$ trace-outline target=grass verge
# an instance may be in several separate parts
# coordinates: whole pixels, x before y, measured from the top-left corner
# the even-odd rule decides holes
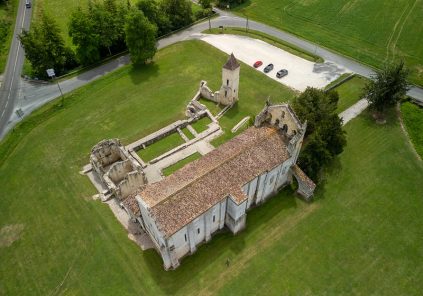
[[[15,25],[19,2],[19,0],[11,0],[7,1],[0,1],[0,62],[0,74],[2,74],[4,70],[6,65],[10,47],[12,40],[13,36],[13,32]]]
[[[417,105],[410,102],[406,102],[401,105],[401,110],[403,121],[405,125],[408,134],[413,144],[415,149],[422,159],[423,157],[423,108]]]

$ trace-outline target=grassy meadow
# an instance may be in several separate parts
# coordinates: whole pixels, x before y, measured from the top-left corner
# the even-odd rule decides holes
[[[410,79],[413,83],[423,85],[423,43],[421,39],[423,35],[422,21],[423,17],[423,0],[401,0],[395,1],[375,0],[371,1],[329,0],[312,1],[308,0],[302,1],[280,0],[247,0],[246,3],[233,10],[241,16],[246,15],[253,19],[287,31],[375,67],[380,68],[384,63],[403,59],[412,72]]]
[[[229,295],[263,294],[268,295],[295,294],[354,294],[417,295],[423,290],[421,278],[423,262],[423,202],[422,197],[423,163],[416,158],[393,112],[385,125],[376,125],[367,112],[346,125],[348,145],[317,190],[315,202],[308,204],[296,198],[290,188],[285,189],[264,205],[249,212],[246,229],[235,237],[227,231],[216,235],[208,244],[201,246],[195,254],[184,259],[176,271],[163,271],[161,257],[153,250],[141,251],[129,238],[106,204],[91,199],[96,192],[89,180],[78,173],[88,161],[90,148],[102,139],[118,137],[127,144],[183,116],[186,104],[195,92],[201,79],[207,79],[211,88],[216,90],[220,83],[220,69],[228,56],[198,40],[176,44],[159,51],[153,64],[139,68],[126,66],[68,95],[63,108],[54,107],[59,102],[52,102],[32,114],[0,143],[0,186],[2,194],[0,201],[0,295],[40,295],[57,294],[80,295]],[[260,110],[269,94],[277,102],[294,96],[293,92],[245,65],[241,65],[240,102],[221,119],[230,128],[244,117]],[[224,264],[229,257],[231,265]],[[209,67],[203,66],[206,59]]]

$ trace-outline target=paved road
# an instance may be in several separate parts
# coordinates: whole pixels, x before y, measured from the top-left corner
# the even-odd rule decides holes
[[[4,75],[4,79],[0,88],[0,136],[12,114],[17,100],[19,96],[19,89],[21,72],[24,60],[24,52],[20,42],[17,37],[21,32],[22,28],[29,30],[32,8],[25,8],[25,0],[20,0],[19,3],[16,22],[13,34],[16,38],[13,38],[10,49],[7,63]]]
[[[290,43],[322,57],[325,60],[334,62],[347,68],[354,72],[366,77],[370,77],[374,72],[372,68],[361,64],[353,60],[328,50],[313,43],[299,38],[293,35],[254,21],[249,20],[249,29],[260,31],[286,41]],[[22,82],[22,93],[19,101],[19,105],[26,115],[35,109],[60,95],[59,91],[56,85],[45,85]],[[64,93],[69,92],[129,63],[128,55],[108,63],[86,72],[78,76],[59,83]],[[208,21],[206,21],[174,34],[166,38],[159,40],[158,45],[159,49],[180,41],[190,39],[195,39],[197,34],[208,28]],[[226,12],[219,11],[220,16],[211,20],[211,24],[214,28],[219,26],[232,27],[245,27],[246,23],[246,19],[238,17]],[[414,87],[407,93],[411,96],[419,100],[423,101],[423,89]],[[5,131],[9,130],[19,119],[14,112],[12,113]],[[0,133],[0,139],[5,135]]]

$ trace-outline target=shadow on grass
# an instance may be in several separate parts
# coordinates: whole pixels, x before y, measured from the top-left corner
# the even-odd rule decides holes
[[[149,268],[153,278],[163,290],[165,294],[175,294],[184,286],[194,280],[198,280],[200,277],[192,276],[201,272],[211,265],[215,265],[213,268],[222,269],[226,268],[226,257],[232,260],[237,260],[240,253],[249,245],[255,244],[257,235],[266,223],[279,213],[297,207],[295,195],[289,185],[278,194],[270,199],[264,204],[249,211],[247,215],[247,226],[243,231],[235,236],[225,228],[214,236],[211,241],[198,247],[197,251],[193,255],[183,258],[180,265],[176,270],[166,271],[163,268],[163,263],[158,253],[154,250],[150,250],[144,253],[144,258]]]
[[[140,84],[141,82],[145,82],[149,80],[158,76],[159,76],[160,72],[160,68],[157,63],[151,62],[153,63],[137,65],[132,65],[130,72],[129,70],[129,75],[133,83],[136,85]]]

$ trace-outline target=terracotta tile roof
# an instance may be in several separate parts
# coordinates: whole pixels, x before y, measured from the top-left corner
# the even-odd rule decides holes
[[[230,70],[234,70],[241,66],[240,65],[233,54],[233,52],[230,57],[226,63],[223,67],[224,68]]]
[[[292,168],[293,173],[310,188],[311,192],[312,191],[316,188],[316,184],[304,173],[298,165],[294,165]]]
[[[220,202],[230,194],[234,198],[236,203],[240,204],[247,198],[242,191],[242,186],[264,172],[272,169],[289,158],[286,143],[286,138],[275,129],[268,127],[257,128],[252,127],[236,137],[199,159],[190,163],[161,181],[147,186],[139,195],[150,208],[150,211],[162,233],[168,237],[196,218],[216,204]]]
[[[122,202],[125,207],[131,211],[133,215],[137,217],[141,215],[140,210],[137,200],[136,202],[135,196],[139,194],[145,187],[145,185],[143,185],[133,193],[127,196]]]

